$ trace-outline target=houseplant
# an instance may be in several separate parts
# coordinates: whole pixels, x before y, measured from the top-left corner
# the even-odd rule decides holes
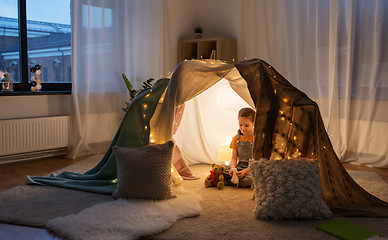
[[[144,81],[142,85],[142,89],[141,90],[137,90],[133,89],[133,86],[124,73],[122,73],[122,77],[127,87],[130,97],[129,102],[125,102],[126,106],[127,107],[123,108],[122,109],[125,113],[129,105],[132,100],[136,95],[137,94],[142,91],[149,88],[153,87],[153,83],[152,82],[156,79],[152,78],[147,79],[149,80]]]
[[[201,38],[202,36],[202,34],[204,30],[201,26],[197,25],[199,26],[195,26],[194,28],[195,38]]]

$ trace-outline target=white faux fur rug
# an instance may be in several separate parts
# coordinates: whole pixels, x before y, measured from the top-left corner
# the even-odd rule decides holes
[[[177,196],[177,198],[162,201],[146,200],[126,200],[120,199],[116,201],[97,204],[83,210],[79,213],[53,219],[47,223],[47,227],[51,230],[67,238],[79,240],[88,239],[93,239],[97,240],[110,239],[121,240],[135,239],[141,236],[152,235],[163,231],[171,227],[177,220],[187,217],[193,217],[199,215],[201,210],[200,202],[202,197],[195,193],[179,188],[174,188],[174,192]]]

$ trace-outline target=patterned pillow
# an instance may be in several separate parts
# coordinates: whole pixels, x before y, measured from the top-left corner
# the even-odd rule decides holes
[[[112,196],[115,198],[121,198],[128,199],[132,198],[143,199],[150,199],[161,200],[175,197],[171,188],[172,183],[171,176],[172,153],[174,145],[173,141],[169,141],[163,144],[148,145],[136,148],[129,148],[114,146],[113,150],[116,157],[117,165],[117,187]]]
[[[253,161],[250,166],[255,182],[255,195],[256,207],[254,212],[257,219],[272,219],[276,220],[295,219],[323,219],[331,217],[332,213],[324,201],[322,197],[323,192],[320,181],[318,167],[315,161],[305,159],[273,160],[263,159],[257,161]]]

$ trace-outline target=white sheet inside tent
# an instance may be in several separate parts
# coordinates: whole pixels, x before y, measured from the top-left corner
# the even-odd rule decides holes
[[[222,79],[213,86],[194,98],[186,102],[185,108],[181,122],[177,132],[173,137],[180,149],[184,160],[189,165],[201,163],[212,163],[225,164],[217,160],[218,149],[219,145],[229,145],[233,136],[237,133],[238,127],[237,115],[239,110],[244,107],[251,106],[246,102],[231,88],[230,84],[241,89],[241,86],[235,86],[242,81],[232,81],[229,85],[228,80]],[[228,77],[228,79],[234,79],[233,72]],[[245,84],[244,88],[247,90],[245,81],[243,80]]]
[[[150,141],[156,144],[165,142],[174,138],[180,148],[183,158],[189,165],[197,163],[211,163],[216,161],[219,144],[229,144],[238,129],[237,118],[238,111],[241,107],[250,106],[254,108],[254,104],[249,92],[246,81],[242,77],[234,64],[229,64],[225,62],[216,60],[206,60],[186,60],[179,63],[172,75],[168,86],[150,122]],[[183,103],[187,104],[182,117],[178,130],[173,137],[175,120],[179,120],[179,108]]]

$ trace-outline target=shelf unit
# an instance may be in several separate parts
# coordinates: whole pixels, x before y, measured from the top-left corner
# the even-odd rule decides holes
[[[210,59],[211,55],[212,55],[212,51],[215,51],[215,59],[230,62],[236,61],[237,56],[236,45],[236,39],[224,38],[216,37],[214,38],[205,38],[195,39],[179,40],[178,61],[182,61],[186,59],[188,60],[193,59]]]

